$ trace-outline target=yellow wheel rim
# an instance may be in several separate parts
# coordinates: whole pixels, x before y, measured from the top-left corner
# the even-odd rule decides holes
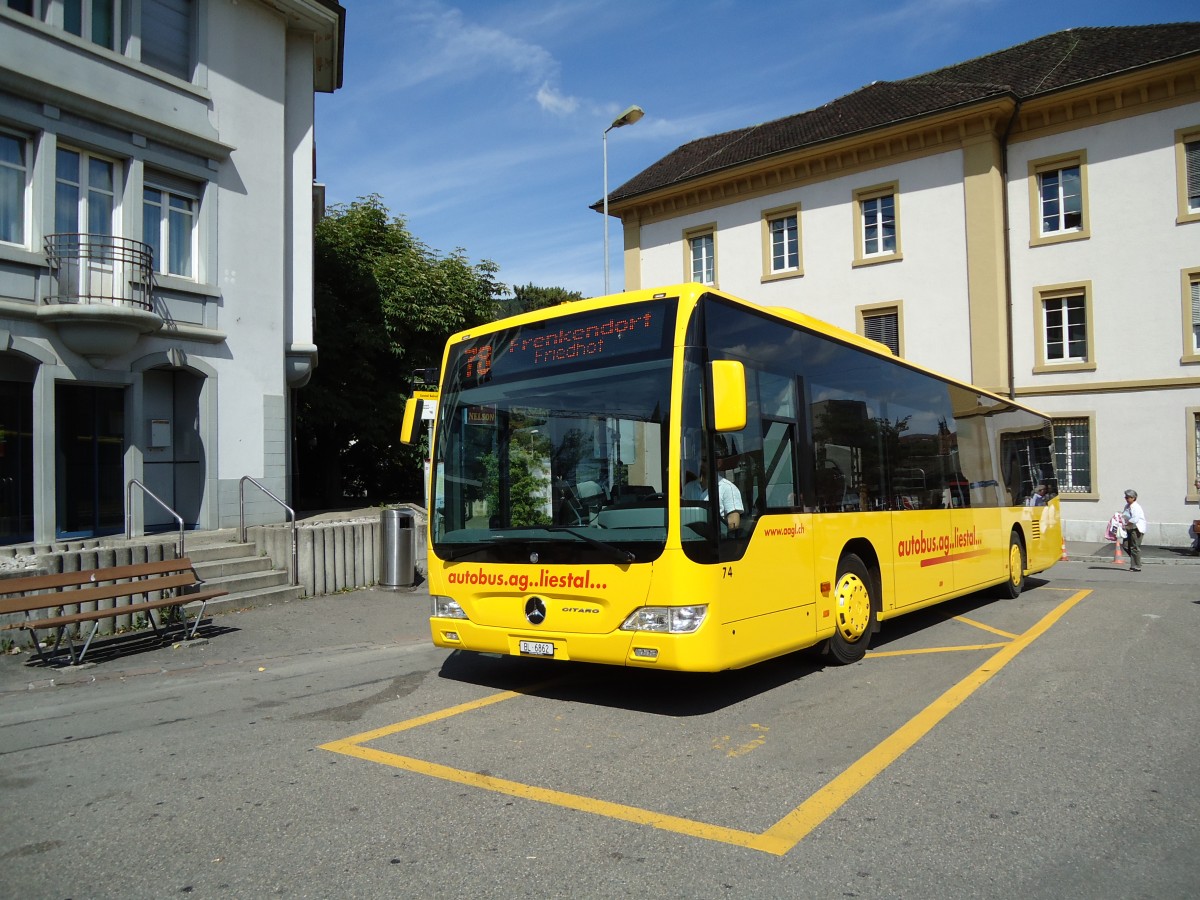
[[[837,626],[843,638],[849,642],[854,642],[861,638],[866,631],[870,621],[870,597],[866,584],[854,573],[845,573],[838,582],[835,594],[837,622]]]
[[[1010,572],[1010,581],[1014,586],[1020,583],[1023,575],[1022,568],[1022,553],[1019,544],[1014,542],[1010,546],[1010,560],[1009,564]]]

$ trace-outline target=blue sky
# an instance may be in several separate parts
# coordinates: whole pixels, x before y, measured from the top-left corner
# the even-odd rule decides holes
[[[504,283],[562,287],[591,296],[603,293],[603,217],[588,207],[603,196],[602,133],[629,104],[642,105],[647,115],[637,124],[609,132],[608,154],[610,190],[689,140],[805,111],[875,81],[905,78],[1070,27],[1187,21],[1200,18],[1195,0],[901,0],[888,4],[711,0],[605,0],[596,3],[579,0],[341,0],[347,9],[344,87],[332,95],[317,95],[317,177],[326,184],[328,203],[345,203],[374,192],[417,238],[443,254],[461,247],[472,261],[493,260]],[[611,290],[623,289],[620,224],[611,219]]]

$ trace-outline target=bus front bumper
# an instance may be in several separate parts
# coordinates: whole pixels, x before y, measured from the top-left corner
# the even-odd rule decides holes
[[[719,658],[704,626],[692,634],[669,634],[620,630],[604,634],[594,634],[505,629],[478,625],[466,619],[430,617],[432,642],[438,647],[521,657],[583,662],[685,671],[716,671],[721,667],[715,663]]]

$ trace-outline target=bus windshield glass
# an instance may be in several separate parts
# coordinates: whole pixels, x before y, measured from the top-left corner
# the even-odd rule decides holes
[[[645,562],[661,555],[666,535],[666,509],[663,493],[666,480],[672,343],[676,310],[675,300],[658,300],[570,315],[504,329],[461,341],[449,350],[441,400],[432,504],[433,551],[444,560],[466,559],[483,562]]]

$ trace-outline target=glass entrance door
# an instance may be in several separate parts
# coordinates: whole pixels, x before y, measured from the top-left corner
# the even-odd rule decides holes
[[[144,484],[158,497],[182,517],[186,528],[196,528],[199,519],[204,491],[203,444],[200,431],[200,397],[205,380],[186,370],[153,369],[144,374],[143,407],[149,420],[148,438],[143,457]],[[144,526],[147,533],[174,530],[177,526],[173,516],[153,501],[143,501]]]
[[[123,388],[59,384],[56,393],[56,464],[57,534],[59,538],[95,536],[120,532],[124,528],[123,465],[125,422]]]
[[[32,402],[33,386],[31,381],[0,381],[0,545],[33,540]]]

